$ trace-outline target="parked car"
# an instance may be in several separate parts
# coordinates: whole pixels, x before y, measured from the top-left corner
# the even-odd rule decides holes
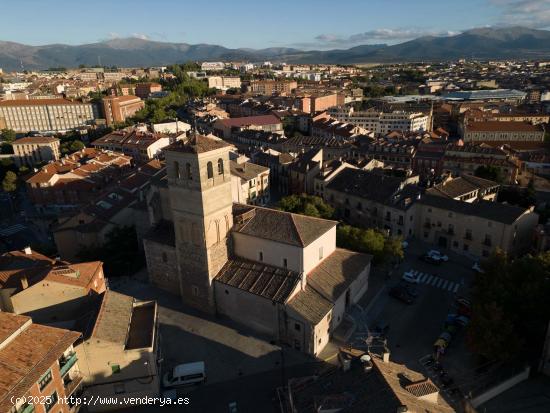
[[[407,304],[413,304],[414,301],[412,297],[407,293],[405,289],[396,286],[390,289],[389,294],[390,296],[395,298]]]
[[[481,267],[479,263],[480,262],[476,262],[472,265],[472,269],[474,272],[482,274],[486,272]]]
[[[419,283],[420,275],[419,273],[412,270],[410,270],[403,273],[402,280],[406,281],[410,283],[418,284]]]
[[[419,256],[419,259],[423,261],[431,264],[438,265],[442,263],[442,261],[427,254],[426,254]]]
[[[467,326],[470,320],[469,317],[462,315],[458,316],[457,316],[455,320],[455,323],[458,324],[463,327]]]
[[[400,287],[404,288],[407,292],[410,295],[415,298],[418,297],[418,292],[415,286],[414,286],[407,282],[403,281],[402,281],[397,285]]]
[[[449,261],[448,260],[448,256],[443,254],[438,250],[430,250],[425,254],[437,260],[439,260],[445,262]]]

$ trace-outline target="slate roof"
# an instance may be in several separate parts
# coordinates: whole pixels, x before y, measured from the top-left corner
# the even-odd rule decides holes
[[[91,336],[93,338],[119,344],[124,346],[126,342],[133,309],[134,298],[126,295],[115,292],[111,290],[107,290],[103,293],[103,297]]]
[[[313,325],[317,325],[327,314],[333,307],[333,305],[330,301],[326,299],[314,289],[310,286],[306,285],[305,289],[300,291],[293,297],[289,301],[287,305],[305,319]]]
[[[300,279],[300,275],[296,272],[262,263],[247,260],[236,257],[229,259],[219,272],[215,279],[216,281],[280,303],[284,303]]]
[[[355,252],[349,250],[337,248],[334,252],[319,263],[307,276],[307,284],[319,293],[324,298],[333,302],[337,300],[371,261],[372,257],[371,255]]]
[[[461,214],[475,216],[489,220],[506,224],[511,225],[521,216],[526,212],[525,208],[497,202],[493,202],[482,200],[475,203],[464,202],[444,197],[426,194],[417,202],[424,205],[455,212]]]
[[[346,168],[337,175],[326,187],[327,189],[349,194],[366,199],[382,203],[386,202],[401,188],[402,182],[402,178],[388,176],[377,172],[357,170],[357,169]]]
[[[13,404],[10,399],[24,396],[28,391],[38,380],[79,337],[80,333],[70,331],[37,324],[30,324],[0,350],[0,402],[0,411],[11,411]],[[31,318],[4,312],[0,312],[0,336],[5,338],[14,333],[16,328],[27,322]]]
[[[462,175],[462,176],[455,178],[434,186],[434,187],[427,190],[426,193],[437,196],[446,196],[455,199],[477,190],[484,190],[500,186],[496,182],[470,175]]]
[[[220,139],[219,140],[211,138],[201,135],[197,135],[185,142],[178,141],[168,146],[165,150],[172,151],[198,154],[207,152],[229,146],[231,145]]]
[[[261,238],[300,247],[305,247],[336,226],[337,222],[335,221],[317,218],[271,209],[239,204],[234,204],[233,211],[235,217],[233,231],[255,237]]]

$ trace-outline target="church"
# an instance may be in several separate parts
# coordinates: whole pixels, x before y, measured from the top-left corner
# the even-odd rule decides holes
[[[166,174],[153,182],[146,200],[151,226],[144,238],[144,244],[150,283],[172,292],[177,292],[185,303],[203,311],[228,317],[252,329],[274,341],[287,344],[303,352],[316,356],[328,342],[330,335],[342,321],[347,308],[358,301],[367,289],[372,256],[336,248],[336,221],[322,219],[255,206],[233,203],[229,162],[230,145],[222,140],[196,135],[185,142],[179,141],[165,148]]]

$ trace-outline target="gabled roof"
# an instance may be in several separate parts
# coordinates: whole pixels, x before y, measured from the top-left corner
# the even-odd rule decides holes
[[[106,290],[103,294],[101,305],[91,334],[91,338],[102,340],[125,346],[126,342],[133,310],[134,298],[111,290]]]
[[[215,139],[211,138],[201,135],[197,135],[186,141],[188,142],[178,141],[168,146],[165,150],[168,151],[191,153],[199,154],[211,151],[230,146],[230,144],[220,139]]]
[[[232,231],[251,236],[300,247],[305,247],[336,226],[337,222],[335,221],[317,218],[271,209],[239,204],[234,204],[233,210],[235,218],[235,224]]]

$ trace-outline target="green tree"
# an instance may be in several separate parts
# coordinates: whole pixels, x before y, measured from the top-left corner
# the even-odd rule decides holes
[[[14,192],[17,188],[17,175],[12,171],[7,171],[2,182],[2,187],[5,192]]]
[[[513,260],[499,250],[483,264],[484,273],[476,275],[472,290],[472,318],[467,331],[467,343],[472,351],[489,359],[502,361],[535,362],[539,359],[548,323],[548,316],[550,312],[550,251],[533,257],[529,255]]]
[[[474,172],[475,176],[494,181],[500,183],[503,181],[501,172],[500,168],[490,165],[482,165],[477,168]]]
[[[390,237],[386,234],[376,229],[366,229],[355,227],[348,225],[340,225],[337,229],[337,246],[359,252],[366,253],[373,255],[375,264],[391,261],[395,259],[402,259],[404,255],[400,238]]]
[[[333,218],[334,214],[334,208],[324,202],[322,198],[303,194],[301,195],[292,195],[282,198],[279,203],[279,208],[284,211],[307,215],[327,219]]]
[[[2,141],[6,143],[10,143],[14,141],[16,138],[16,132],[10,129],[2,129],[0,132],[1,138],[2,136]]]
[[[85,146],[83,142],[79,140],[74,140],[76,141],[72,141],[69,145],[69,148],[70,152],[75,152],[85,148]]]

